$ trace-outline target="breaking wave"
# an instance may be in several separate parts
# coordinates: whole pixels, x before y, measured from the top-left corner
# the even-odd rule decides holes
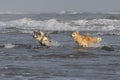
[[[7,21],[0,21],[0,33],[15,32],[30,33],[34,30],[40,30],[55,31],[120,31],[120,20],[103,19],[94,19],[90,20],[82,19],[78,20],[64,21],[59,21],[55,19],[43,20],[34,20],[30,18],[22,18],[22,19]]]

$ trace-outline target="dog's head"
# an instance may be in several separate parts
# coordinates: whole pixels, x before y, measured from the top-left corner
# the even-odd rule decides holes
[[[79,35],[79,32],[75,31],[77,32],[73,32],[72,35],[73,38]]]
[[[37,40],[41,40],[42,36],[43,38],[44,33],[40,31],[41,32],[34,32],[33,38]]]

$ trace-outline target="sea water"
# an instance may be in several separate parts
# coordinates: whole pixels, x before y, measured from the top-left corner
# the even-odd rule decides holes
[[[120,63],[119,65],[120,57],[120,13],[114,14],[116,13],[74,13],[76,14],[68,13],[25,13],[27,14],[21,13],[19,14],[15,13],[5,14],[7,13],[3,13],[1,14],[0,15],[0,80],[119,80],[120,78]],[[73,31],[79,31],[82,35],[97,36],[102,38],[102,41],[98,44],[94,45],[94,47],[90,48],[78,48],[76,44],[73,40],[71,36],[71,35]],[[49,35],[52,41],[53,46],[48,48],[47,47],[43,47],[34,39],[33,38],[33,31],[36,31],[39,30],[52,33]],[[107,46],[112,48],[112,50],[107,49],[102,47]]]

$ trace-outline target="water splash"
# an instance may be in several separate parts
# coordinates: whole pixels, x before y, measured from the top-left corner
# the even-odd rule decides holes
[[[4,48],[14,48],[16,46],[10,43],[8,43],[4,45]]]
[[[53,41],[51,42],[52,46],[57,46],[55,47],[60,46],[60,43],[56,41]]]

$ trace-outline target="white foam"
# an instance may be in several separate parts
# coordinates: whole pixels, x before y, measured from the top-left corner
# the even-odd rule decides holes
[[[100,42],[101,43],[97,43],[90,46],[91,47],[96,48],[103,47],[102,43]]]
[[[9,21],[0,21],[0,30],[2,30],[6,28],[16,27],[14,28],[25,30],[24,32],[27,31],[39,29],[37,30],[47,30],[62,31],[75,31],[73,30],[82,31],[80,30],[89,31],[109,31],[116,30],[120,30],[120,20],[116,20],[104,19],[100,19],[86,20],[82,19],[84,20],[74,20],[67,22],[62,22],[55,19],[43,20],[44,21],[40,20],[35,20],[28,18],[23,18],[21,19]]]
[[[101,42],[91,45],[90,47],[97,48],[101,48],[105,46],[106,46],[110,47],[110,45],[106,42],[102,40]]]
[[[10,43],[8,43],[4,45],[4,48],[14,48],[16,46]]]
[[[55,47],[60,46],[60,43],[56,41],[53,41],[51,42],[52,46],[57,46]]]
[[[120,14],[120,12],[106,12],[106,14]]]

